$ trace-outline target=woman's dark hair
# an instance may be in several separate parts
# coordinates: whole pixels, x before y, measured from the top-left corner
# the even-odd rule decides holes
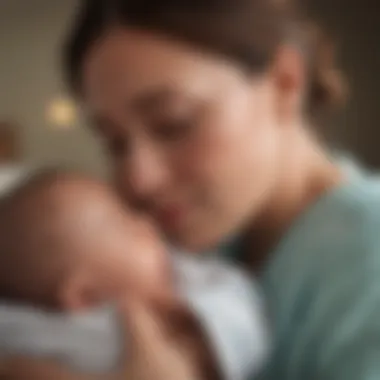
[[[117,25],[141,28],[165,34],[188,42],[198,47],[234,60],[252,72],[259,72],[265,69],[272,59],[279,45],[288,40],[299,44],[300,48],[305,50],[310,63],[310,81],[308,105],[310,109],[319,109],[339,103],[343,95],[339,72],[334,69],[334,56],[331,44],[315,30],[305,26],[299,17],[294,0],[83,0],[79,11],[66,44],[64,54],[64,65],[70,87],[76,94],[80,94],[81,87],[82,65],[87,52],[94,42],[112,27]]]

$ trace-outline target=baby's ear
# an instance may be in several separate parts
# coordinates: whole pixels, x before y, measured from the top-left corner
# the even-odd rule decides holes
[[[79,312],[101,305],[105,299],[105,294],[101,291],[102,287],[94,276],[89,271],[77,270],[75,273],[71,274],[63,284],[60,291],[60,302],[63,309],[70,312]]]

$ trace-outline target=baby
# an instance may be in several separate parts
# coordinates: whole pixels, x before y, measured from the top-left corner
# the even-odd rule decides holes
[[[151,298],[159,293],[174,299],[182,299],[199,325],[204,338],[194,343],[194,351],[206,349],[222,378],[233,380],[243,379],[259,370],[266,356],[268,348],[267,332],[261,302],[253,284],[239,271],[211,258],[192,257],[178,253],[170,254],[162,239],[151,223],[142,216],[129,211],[110,188],[101,182],[75,174],[63,173],[53,173],[33,177],[2,201],[0,211],[0,295],[5,302],[0,307],[0,352],[7,354],[21,354],[55,359],[78,370],[95,373],[115,369],[124,349],[128,350],[120,340],[120,326],[113,303],[135,292]]]

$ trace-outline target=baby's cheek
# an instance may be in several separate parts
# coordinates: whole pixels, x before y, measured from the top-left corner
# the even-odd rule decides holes
[[[140,289],[145,293],[155,294],[170,293],[174,291],[174,281],[171,269],[170,263],[166,261],[157,260],[148,260],[141,264],[139,273],[139,277],[138,281]]]

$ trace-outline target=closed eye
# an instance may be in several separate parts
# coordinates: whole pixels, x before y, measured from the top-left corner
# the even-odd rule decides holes
[[[113,156],[111,157],[118,157],[123,156],[128,153],[130,149],[130,145],[128,139],[124,137],[116,137],[109,138],[107,141],[108,152]]]
[[[171,120],[160,122],[154,127],[154,132],[157,137],[163,141],[167,141],[168,142],[172,141],[176,141],[188,135],[195,123],[192,119],[189,118],[187,119]]]

